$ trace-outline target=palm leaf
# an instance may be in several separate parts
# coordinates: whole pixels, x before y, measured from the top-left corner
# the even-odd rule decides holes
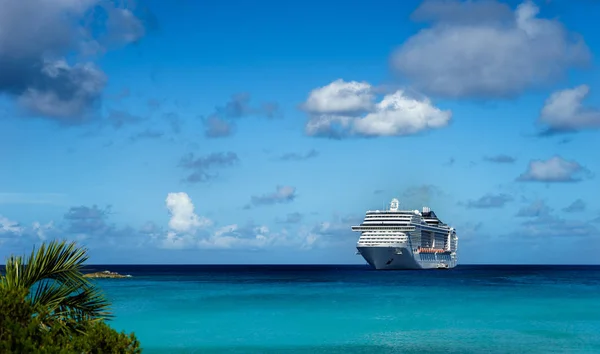
[[[89,279],[84,277],[82,271],[82,265],[88,258],[86,249],[76,247],[75,242],[67,243],[63,241],[51,241],[48,245],[42,244],[36,253],[35,247],[26,263],[21,256],[11,256],[6,263],[6,274],[0,278],[0,287],[28,289],[28,297],[32,304],[43,317],[43,323],[48,326],[57,325],[71,327],[79,321],[91,321],[111,317],[108,310],[109,304],[103,294]]]
[[[42,279],[53,279],[64,283],[85,284],[89,284],[89,281],[83,275],[81,271],[83,263],[88,259],[87,250],[83,248],[77,248],[74,242],[68,244],[64,241],[60,242],[52,241],[48,245],[42,244],[37,253],[33,250],[27,262],[27,266],[23,275],[23,279],[25,287],[30,287],[38,281]]]

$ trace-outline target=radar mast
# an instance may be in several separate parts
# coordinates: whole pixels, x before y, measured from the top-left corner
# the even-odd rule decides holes
[[[390,207],[389,210],[392,211],[398,211],[399,207],[399,200],[395,198],[393,198],[390,203]]]

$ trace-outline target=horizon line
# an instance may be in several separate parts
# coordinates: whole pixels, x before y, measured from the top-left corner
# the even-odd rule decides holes
[[[122,265],[164,265],[168,266],[172,265],[199,266],[360,266],[371,267],[367,264],[341,263],[340,264],[324,263],[226,263],[228,264],[220,263],[96,263],[92,264],[87,264],[82,266],[90,266],[111,265],[115,266]],[[456,266],[508,266],[506,265],[515,266],[600,266],[600,263],[575,263],[571,264],[555,263],[463,263]]]
[[[214,263],[94,263],[92,264],[86,264],[82,265],[83,268],[91,266],[333,266],[350,266],[371,267],[367,264],[343,263],[339,264],[323,263],[325,264],[315,263],[230,263],[226,264]],[[463,264],[459,264],[455,267],[468,266],[600,266],[600,263],[576,263],[571,264],[555,263],[467,263]],[[0,267],[5,267],[7,264],[0,264]]]

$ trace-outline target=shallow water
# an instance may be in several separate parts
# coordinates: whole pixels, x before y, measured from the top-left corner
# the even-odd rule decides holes
[[[408,271],[374,271],[362,266],[93,266],[94,270],[108,269],[130,275],[134,278],[98,280],[112,301],[115,318],[110,324],[119,330],[134,331],[140,340],[145,353],[407,353],[415,352],[452,353],[600,353],[600,267],[572,266],[460,266],[452,270]]]

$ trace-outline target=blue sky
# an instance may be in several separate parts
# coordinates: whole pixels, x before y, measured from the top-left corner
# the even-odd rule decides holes
[[[596,59],[600,44],[595,16],[600,3],[589,0],[565,1],[378,1],[285,3],[270,1],[246,2],[65,0],[60,2],[0,0],[0,164],[0,257],[28,252],[42,241],[56,238],[73,239],[89,248],[92,263],[364,263],[354,248],[358,235],[350,231],[368,209],[380,208],[395,196],[409,210],[429,206],[459,233],[460,263],[597,263],[600,246],[599,134],[600,122],[600,78]]]

